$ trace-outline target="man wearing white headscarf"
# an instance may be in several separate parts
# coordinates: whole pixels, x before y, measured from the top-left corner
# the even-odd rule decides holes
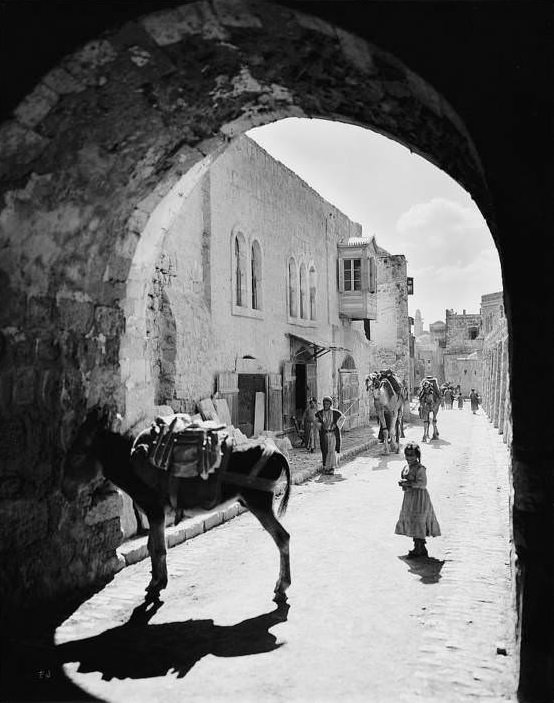
[[[341,447],[341,435],[340,431],[346,419],[343,413],[336,409],[332,408],[332,398],[329,396],[324,396],[322,402],[323,408],[316,413],[316,420],[319,431],[320,445],[322,453],[323,473],[328,474],[333,474],[338,465],[338,457]]]

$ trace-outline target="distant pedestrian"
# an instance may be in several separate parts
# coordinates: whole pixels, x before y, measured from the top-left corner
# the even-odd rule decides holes
[[[479,407],[480,398],[478,393],[473,389],[472,388],[469,396],[471,407],[473,414],[477,414],[476,413]]]
[[[444,397],[446,408],[447,409],[452,409],[453,401],[453,393],[449,386],[447,387],[444,392]]]
[[[318,430],[316,417],[317,407],[317,403],[315,398],[310,398],[303,417],[303,422],[304,442],[307,450],[313,453],[316,447],[317,435]]]
[[[461,410],[463,409],[464,401],[463,395],[460,391],[457,396],[457,405],[459,410]]]
[[[332,408],[332,398],[329,396],[325,396],[322,400],[323,408],[317,412],[315,416],[319,432],[320,444],[322,454],[323,474],[333,474],[338,465],[338,457],[341,447],[341,430],[346,418],[339,410]]]
[[[428,556],[426,546],[426,538],[430,536],[435,537],[441,535],[440,527],[435,514],[427,488],[426,468],[421,464],[421,451],[419,445],[413,441],[405,445],[404,454],[408,465],[401,470],[401,479],[398,483],[404,492],[403,502],[395,530],[395,534],[405,535],[413,538],[414,548],[406,555],[410,558]]]

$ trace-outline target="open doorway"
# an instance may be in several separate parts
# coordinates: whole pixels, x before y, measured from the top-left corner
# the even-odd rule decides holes
[[[308,399],[306,378],[307,380],[306,369],[306,365],[301,363],[295,364],[295,373],[296,377],[295,386],[295,403],[296,417],[301,418],[306,408]]]

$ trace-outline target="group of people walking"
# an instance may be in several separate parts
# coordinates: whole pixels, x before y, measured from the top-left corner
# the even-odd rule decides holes
[[[441,401],[441,407],[445,409],[453,409],[454,404],[456,404],[458,409],[462,410],[464,406],[464,397],[459,385],[455,388],[451,386],[447,386],[442,390]],[[475,414],[481,401],[479,394],[475,389],[472,389],[468,397],[471,407],[472,412]]]

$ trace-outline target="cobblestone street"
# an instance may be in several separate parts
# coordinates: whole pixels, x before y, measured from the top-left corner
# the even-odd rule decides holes
[[[335,701],[514,701],[516,658],[510,572],[508,451],[484,414],[474,415],[467,409],[439,414],[440,441],[422,446],[431,496],[444,536],[429,540],[429,559],[406,560],[410,539],[393,534],[402,496],[397,484],[403,455],[384,456],[378,444],[343,466],[335,477],[319,476],[295,488],[284,524],[291,535],[292,585],[289,592],[289,608],[278,609],[270,602],[278,567],[277,552],[270,538],[248,513],[168,551],[170,581],[161,606],[146,613],[139,607],[151,568],[146,560],[122,570],[109,585],[86,602],[56,631],[57,652],[70,679],[87,695],[106,701]],[[405,430],[408,439],[421,439],[422,427],[416,421]]]

